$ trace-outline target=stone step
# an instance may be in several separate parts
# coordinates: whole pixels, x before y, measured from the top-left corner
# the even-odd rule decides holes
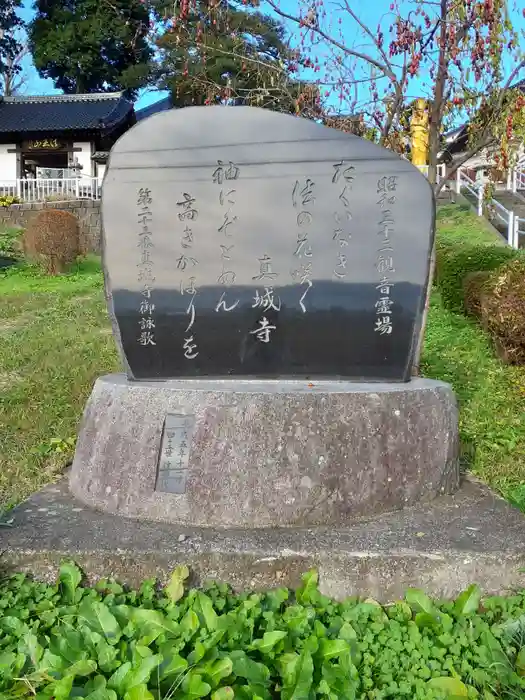
[[[153,576],[166,581],[176,565],[185,564],[190,567],[193,585],[208,579],[230,582],[236,590],[257,590],[282,586],[298,587],[302,573],[314,567],[319,571],[321,591],[340,600],[350,595],[369,596],[387,602],[400,598],[408,587],[423,587],[430,595],[451,598],[476,581],[487,594],[499,594],[525,586],[525,522],[523,514],[478,482],[467,480],[455,495],[440,497],[431,502],[338,527],[242,529],[200,528],[125,518],[93,510],[73,498],[64,479],[60,484],[47,487],[9,513],[10,526],[0,528],[2,572],[28,571],[40,579],[55,581],[60,561],[65,558],[74,559],[83,569],[90,583],[110,574],[124,583],[136,586],[145,578]]]
[[[525,218],[525,200],[521,196],[506,191],[504,192],[497,192],[494,197],[498,202],[508,209],[514,211],[515,214],[521,218]]]

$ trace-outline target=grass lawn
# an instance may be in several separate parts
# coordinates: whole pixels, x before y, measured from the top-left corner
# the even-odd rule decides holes
[[[120,366],[110,330],[103,295],[103,282],[98,260],[88,260],[67,276],[53,278],[43,276],[33,270],[10,270],[0,277],[0,426],[0,506],[15,503],[35,489],[51,480],[70,455],[66,446],[66,454],[55,451],[62,449],[62,444],[54,445],[53,440],[66,441],[76,435],[79,419],[95,378],[100,374],[115,370]]]
[[[80,417],[95,378],[99,375],[119,369],[119,363],[104,303],[102,275],[96,259],[80,263],[71,274],[55,278],[46,277],[31,269],[12,269],[0,273],[0,463],[0,507],[12,505],[58,475],[73,452],[67,441],[76,435]],[[436,291],[432,299],[422,368],[425,375],[450,382],[457,393],[461,409],[461,431],[465,461],[477,475],[525,508],[525,368],[504,366],[493,354],[489,340],[472,320],[445,310]],[[438,221],[439,235],[477,238],[481,241],[494,242],[494,234],[468,211],[459,207],[444,207]]]
[[[491,245],[498,244],[505,246],[506,242],[500,234],[483,219],[478,218],[472,211],[468,205],[449,205],[443,206],[438,209],[438,236],[445,237],[449,240],[455,240],[459,243],[467,239],[472,244],[486,244]]]

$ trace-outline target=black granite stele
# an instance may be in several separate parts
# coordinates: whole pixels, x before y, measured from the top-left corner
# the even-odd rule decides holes
[[[299,118],[251,107],[194,107],[160,113],[144,120],[121,137],[112,150],[103,190],[104,258],[108,299],[130,379],[151,379],[215,376],[264,377],[338,377],[350,379],[405,381],[410,380],[414,350],[421,323],[434,230],[435,208],[432,191],[426,179],[407,161],[363,139]]]

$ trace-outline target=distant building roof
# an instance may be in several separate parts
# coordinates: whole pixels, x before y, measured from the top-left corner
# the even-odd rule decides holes
[[[126,121],[133,113],[133,105],[119,93],[101,93],[68,95],[22,96],[0,98],[0,133],[13,132],[40,132],[92,130],[106,131]]]
[[[95,151],[91,156],[92,160],[97,162],[104,163],[108,160],[110,153],[109,151]]]
[[[137,122],[159,112],[166,111],[173,108],[173,104],[171,96],[169,96],[146,107],[136,111],[136,116]]]
[[[468,143],[468,130],[469,124],[466,123],[448,132],[443,135],[444,148],[439,155],[445,157],[447,153],[451,156],[455,154],[460,153],[466,150]],[[525,79],[511,85],[511,89],[519,89],[525,92]]]

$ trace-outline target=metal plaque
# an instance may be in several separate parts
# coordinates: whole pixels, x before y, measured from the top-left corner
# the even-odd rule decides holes
[[[156,491],[178,494],[185,493],[188,474],[188,466],[195,423],[195,416],[179,414],[166,414],[161,441],[157,473]]]

